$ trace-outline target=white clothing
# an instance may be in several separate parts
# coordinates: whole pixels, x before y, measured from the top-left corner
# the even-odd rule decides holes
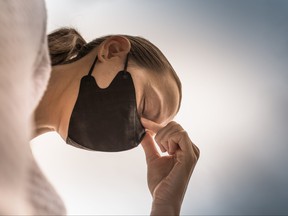
[[[32,136],[33,118],[33,114],[46,89],[50,75],[51,69],[47,44],[46,29],[46,11],[44,1],[38,0],[29,0],[25,1],[13,0],[1,0],[0,3],[0,110],[0,215],[15,214],[25,215],[29,214],[38,215],[58,215],[65,214],[65,208],[62,201],[40,170],[35,161],[30,148],[29,141]]]

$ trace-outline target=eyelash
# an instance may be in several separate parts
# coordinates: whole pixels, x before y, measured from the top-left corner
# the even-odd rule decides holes
[[[144,115],[145,109],[145,97],[143,100],[142,114],[143,115]]]

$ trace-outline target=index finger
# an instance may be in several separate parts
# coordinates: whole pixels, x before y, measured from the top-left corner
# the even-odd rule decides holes
[[[163,126],[153,121],[149,120],[145,118],[141,118],[141,122],[145,129],[149,130],[149,131],[153,132],[153,135],[157,134],[159,130],[160,130],[164,127]]]
[[[152,137],[148,131],[144,137],[141,143],[142,146],[144,150],[146,158],[147,163],[148,162],[155,159],[160,157],[160,155],[156,148],[155,143]]]

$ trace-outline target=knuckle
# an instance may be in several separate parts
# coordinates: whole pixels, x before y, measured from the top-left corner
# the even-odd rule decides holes
[[[179,124],[177,122],[173,121],[170,122],[166,125],[169,126],[167,125],[172,125]]]
[[[198,147],[193,143],[191,142],[192,147],[191,151],[191,155],[193,159],[193,160],[195,163],[196,164],[200,157],[200,151]]]
[[[194,146],[195,150],[195,152],[197,160],[200,158],[200,149],[193,143],[191,144]]]
[[[183,130],[183,128],[177,123],[175,124],[171,127],[173,130]]]
[[[178,123],[176,121],[172,121],[167,125],[172,125],[172,127],[177,127],[182,128],[182,126]]]
[[[178,131],[177,131],[169,135],[171,136],[168,137],[169,141],[171,139],[175,139],[179,140],[179,141],[183,139],[186,140],[188,136],[187,132],[184,130],[180,130]]]
[[[182,129],[182,130],[178,132],[183,136],[188,137],[188,134],[186,130]]]
[[[194,164],[194,165],[198,162],[199,158],[199,156],[196,152],[192,152],[190,156],[190,163]]]

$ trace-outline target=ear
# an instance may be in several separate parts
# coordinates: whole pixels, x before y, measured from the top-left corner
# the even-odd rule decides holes
[[[102,62],[109,60],[116,57],[120,58],[124,60],[129,52],[131,48],[131,44],[127,37],[121,36],[111,36],[101,43],[101,44],[98,50],[98,59],[101,63]]]

